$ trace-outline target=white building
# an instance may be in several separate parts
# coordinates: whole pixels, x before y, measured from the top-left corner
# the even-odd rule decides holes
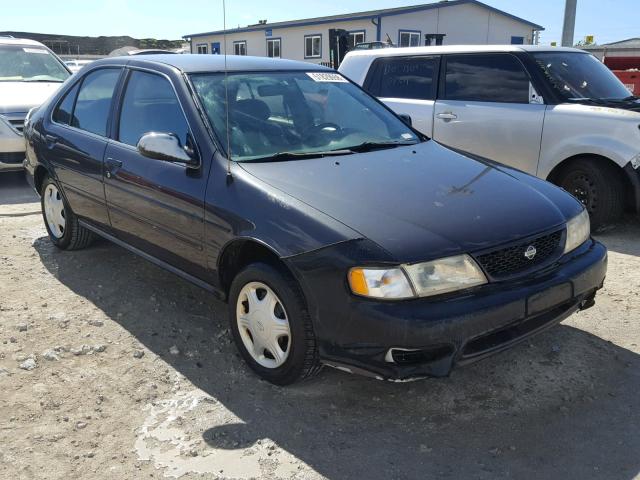
[[[475,0],[446,0],[441,2],[412,6],[272,23],[263,22],[245,27],[226,30],[227,54],[278,57],[320,63],[331,62],[330,30],[340,29],[348,31],[348,45],[377,41],[390,41],[399,46],[415,46],[429,44],[436,38],[440,38],[443,44],[528,44],[537,43],[537,34],[543,27]],[[210,54],[225,53],[224,30],[184,35],[185,39],[191,42],[191,53]]]
[[[600,45],[593,45],[580,47],[594,55],[602,61],[605,57],[640,57],[640,39],[638,37]]]

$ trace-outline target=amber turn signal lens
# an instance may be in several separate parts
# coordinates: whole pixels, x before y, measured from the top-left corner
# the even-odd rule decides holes
[[[350,287],[353,293],[360,295],[368,296],[369,292],[366,280],[365,275],[362,269],[351,269],[348,276]]]

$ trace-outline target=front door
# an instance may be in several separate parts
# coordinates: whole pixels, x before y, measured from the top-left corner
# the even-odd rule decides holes
[[[447,55],[443,60],[444,78],[434,112],[433,138],[443,144],[497,161],[535,175],[537,170],[546,107],[533,89],[529,76],[520,61],[513,55],[506,53]]]
[[[205,158],[200,169],[192,169],[185,165],[145,157],[135,148],[139,140],[145,133],[154,132],[175,134],[183,147],[192,143],[190,129],[171,82],[163,75],[130,69],[123,96],[114,138],[107,147],[105,155],[105,193],[112,226],[117,236],[127,243],[174,267],[206,281],[206,259],[203,253],[204,233],[204,201],[209,161]]]

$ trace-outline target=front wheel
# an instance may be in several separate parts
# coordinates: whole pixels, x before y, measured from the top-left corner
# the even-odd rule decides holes
[[[619,172],[616,168],[603,159],[587,158],[581,158],[574,161],[563,169],[556,179],[556,183],[577,198],[585,206],[590,216],[593,231],[604,226],[617,222],[623,214],[625,197],[625,188]]]
[[[80,225],[77,218],[66,202],[57,184],[51,177],[46,177],[43,182],[41,193],[41,206],[44,222],[50,239],[54,245],[63,250],[75,250],[85,248],[92,242],[94,237],[93,233]]]
[[[313,329],[305,300],[296,281],[283,269],[264,263],[255,263],[248,266],[237,275],[231,286],[229,298],[229,313],[231,328],[236,345],[245,361],[259,376],[272,383],[279,385],[286,385],[315,375],[321,368],[318,358],[318,354]]]

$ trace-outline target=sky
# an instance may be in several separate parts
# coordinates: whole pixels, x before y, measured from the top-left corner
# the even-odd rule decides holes
[[[0,0],[0,31],[19,31],[94,36],[127,35],[138,38],[178,39],[187,34],[217,30],[223,28],[222,0],[62,0],[29,0],[25,2],[10,0]],[[427,3],[432,0],[227,0],[227,27],[246,26],[263,18],[271,22]],[[640,0],[578,0],[575,41],[581,40],[587,35],[594,35],[598,44],[640,36],[640,25],[637,21],[640,13]],[[564,0],[484,0],[487,4],[543,26],[547,29],[541,33],[541,43],[560,42],[564,10]]]

